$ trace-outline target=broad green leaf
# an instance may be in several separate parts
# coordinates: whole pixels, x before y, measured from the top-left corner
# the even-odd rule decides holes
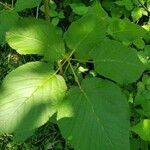
[[[21,11],[28,8],[32,8],[38,6],[41,2],[41,0],[17,0],[16,4],[15,5],[15,10],[17,11]]]
[[[136,125],[132,127],[132,131],[138,134],[142,139],[146,141],[150,141],[150,120],[149,119],[145,119],[143,120],[142,120]]]
[[[29,136],[33,133],[34,129],[44,124],[56,111],[57,107],[61,102],[65,94],[67,88],[64,79],[60,75],[56,75],[52,69],[51,65],[45,63],[39,62],[31,62],[20,67],[13,71],[6,77],[2,86],[0,90],[1,91],[0,98],[0,134],[6,133],[10,133],[14,132],[15,136],[17,140],[23,140]]]
[[[126,84],[131,83],[137,80],[141,75],[144,70],[144,66],[140,61],[135,50],[127,47],[120,43],[116,41],[110,40],[104,40],[100,45],[96,46],[93,50],[93,57],[95,66],[95,70],[101,75],[103,75],[103,76],[113,80],[121,84]]]
[[[54,61],[61,59],[63,57],[64,53],[65,50],[63,41],[59,32],[53,25],[43,20],[38,20],[31,18],[27,18],[19,21],[16,27],[15,27],[7,33],[6,39],[7,39],[8,44],[20,54],[35,54],[44,55],[47,60]]]
[[[72,23],[71,25],[65,34],[64,37],[67,45],[70,49],[75,50],[76,57],[80,58],[85,59],[89,58],[89,54],[92,49],[96,44],[100,42],[105,38],[107,25],[106,26],[106,22],[103,18],[104,16],[103,12],[101,17],[101,11],[98,12],[97,8],[98,6],[96,5],[95,7],[90,9],[89,12],[80,19]],[[93,13],[96,12],[97,12],[97,13]]]
[[[113,19],[110,23],[108,28],[108,32],[111,36],[117,40],[122,42],[129,43],[129,44],[136,40],[137,39],[142,38],[146,35],[147,31],[143,28],[127,20]]]
[[[0,44],[4,43],[5,41],[5,33],[11,28],[15,25],[16,25],[16,23],[18,19],[19,18],[17,13],[14,11],[12,11],[4,10],[0,12]]]
[[[60,108],[58,112],[58,124],[63,135],[71,144],[76,150],[129,150],[129,125],[128,110],[128,106],[127,101],[124,95],[122,94],[120,89],[116,85],[109,81],[103,80],[96,78],[90,78],[83,81],[81,86],[82,90],[78,87],[74,87],[70,89]]]

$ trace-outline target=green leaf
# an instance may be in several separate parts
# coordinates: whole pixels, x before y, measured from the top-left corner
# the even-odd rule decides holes
[[[58,25],[60,19],[57,17],[56,17],[52,19],[52,23],[54,26]]]
[[[138,49],[144,49],[145,45],[145,42],[140,38],[138,40],[137,38],[134,42],[133,40],[133,43]]]
[[[130,16],[130,14],[125,8],[119,7],[114,6],[111,10],[111,14],[112,18],[117,17],[115,18],[119,18],[124,15],[126,17]]]
[[[142,26],[144,29],[148,31],[148,33],[146,37],[144,37],[149,39],[147,40],[150,40],[149,37],[150,25],[150,20],[148,23]]]
[[[142,106],[142,110],[145,116],[149,117],[150,115],[150,110],[149,112],[150,108],[150,88],[149,90],[150,82],[150,77],[148,76],[143,76],[142,81],[143,82],[138,82],[137,87],[138,88],[137,93],[135,97],[134,103],[136,104],[134,105],[140,105]]]
[[[65,18],[64,14],[65,13],[61,11],[60,13],[59,11],[58,17],[61,19]]]
[[[146,45],[144,51],[145,55],[149,57],[150,57],[150,45]]]
[[[83,15],[87,13],[88,9],[88,7],[82,3],[74,3],[69,5],[71,6],[71,7],[74,13],[78,15]]]
[[[103,75],[103,76],[113,80],[121,84],[126,84],[131,83],[137,80],[141,75],[144,70],[144,66],[140,61],[135,50],[127,47],[120,43],[116,41],[110,40],[106,40],[104,41],[93,49],[93,57],[96,71],[101,75]]]
[[[105,10],[110,11],[115,7],[115,5],[114,0],[106,0],[101,2],[102,4],[102,6]]]
[[[50,17],[58,17],[59,14],[58,13],[55,9],[51,9],[48,13]],[[44,13],[45,13],[45,9],[43,4],[40,8],[40,10]]]
[[[89,54],[92,49],[96,44],[100,42],[105,38],[106,34],[106,30],[107,26],[106,22],[103,17],[105,17],[104,16],[103,12],[101,17],[101,11],[98,12],[97,8],[98,6],[96,5],[95,7],[90,9],[89,12],[80,19],[72,23],[71,25],[65,34],[64,37],[67,45],[70,49],[75,50],[75,54],[77,58],[86,59],[90,58],[89,57]],[[97,13],[93,13],[96,12],[97,12]]]
[[[140,141],[141,140],[132,138],[130,141],[130,150],[139,150],[140,148]]]
[[[133,19],[133,21],[138,21],[142,16],[143,15],[147,15],[147,13],[144,8],[142,8],[136,7],[131,13],[131,15]]]
[[[142,139],[146,141],[150,141],[150,120],[149,119],[145,119],[143,120],[142,120],[136,125],[132,127],[132,131],[139,135]]]
[[[91,14],[95,15],[103,20],[108,19],[108,15],[106,11],[105,11],[101,5],[101,3],[97,1],[95,1],[93,5],[90,7],[89,8],[88,13]]]
[[[149,150],[149,143],[150,142],[141,140],[140,145],[141,143],[141,150]]]
[[[4,7],[1,3],[0,6],[0,11],[4,9]]]
[[[0,12],[0,44],[4,43],[5,41],[5,33],[11,28],[16,25],[17,21],[19,17],[17,13],[14,11],[12,11],[4,10]]]
[[[146,54],[142,51],[138,51],[138,56],[140,60],[144,65],[145,66],[145,70],[149,70],[149,57],[145,55]]]
[[[38,6],[41,2],[41,0],[17,0],[16,4],[15,5],[15,10],[17,11],[21,11],[28,8],[32,8]]]
[[[67,88],[64,79],[60,75],[56,75],[52,69],[51,65],[45,63],[39,62],[31,62],[20,67],[10,73],[5,79],[3,84],[1,88],[0,101],[0,134],[6,133],[10,133],[14,132],[15,136],[17,140],[24,140],[31,135],[34,129],[44,124],[56,111],[57,107],[61,102],[65,94]]]
[[[147,31],[143,28],[127,20],[113,19],[110,23],[108,30],[108,33],[115,39],[119,41],[127,43],[131,43],[137,39],[142,38],[146,35]]]
[[[78,87],[74,87],[70,89],[60,108],[58,112],[58,124],[64,137],[69,141],[76,150],[117,150],[129,150],[129,125],[128,106],[127,101],[124,95],[122,94],[120,89],[116,85],[109,81],[103,80],[96,78],[90,78],[83,81],[81,86],[82,90]]]
[[[117,5],[121,6],[125,6],[126,9],[130,11],[133,9],[133,2],[129,0],[130,1],[124,0],[119,0],[115,2]]]
[[[27,19],[23,19],[18,22],[17,26],[8,32],[6,37],[8,44],[20,54],[35,54],[44,55],[46,60],[52,61],[56,61],[62,58],[65,52],[64,43],[58,30],[51,24],[43,20],[38,20],[31,18],[25,18]]]

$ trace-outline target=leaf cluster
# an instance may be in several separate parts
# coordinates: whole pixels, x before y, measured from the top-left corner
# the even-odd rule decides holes
[[[35,129],[43,125],[50,119],[55,118],[53,121],[58,124],[63,136],[71,145],[76,150],[110,150],[123,150],[136,149],[142,147],[134,136],[129,134],[131,131],[138,135],[141,139],[148,142],[144,144],[147,149],[150,138],[150,114],[149,110],[150,106],[150,80],[149,76],[150,64],[150,40],[148,24],[139,25],[140,20],[144,15],[148,17],[150,1],[131,1],[119,0],[94,1],[86,2],[77,0],[60,2],[59,4],[51,0],[48,4],[48,11],[45,11],[45,5],[39,0],[18,0],[13,7],[4,4],[5,9],[0,11],[0,44],[7,44],[20,55],[28,55],[35,54],[43,58],[39,61],[30,62],[16,68],[6,76],[0,88],[0,134],[9,133],[13,133],[16,141],[23,141],[32,135]],[[37,7],[36,17],[21,17],[21,11]],[[60,26],[63,20],[68,21],[67,29]],[[46,15],[46,20],[39,17],[39,10]],[[71,9],[71,13],[69,17],[65,10]],[[137,115],[141,116],[137,119],[129,120],[134,117]]]

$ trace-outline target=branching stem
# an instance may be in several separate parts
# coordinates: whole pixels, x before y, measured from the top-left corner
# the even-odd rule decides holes
[[[74,49],[64,61],[63,63],[59,65],[57,70],[56,70],[54,74],[57,74],[62,68],[66,63],[66,62],[70,61],[69,60],[72,56],[75,50]]]

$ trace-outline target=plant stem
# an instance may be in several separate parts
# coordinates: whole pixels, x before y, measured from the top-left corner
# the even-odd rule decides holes
[[[7,9],[12,10],[12,8],[11,8],[6,4],[2,2],[0,2],[1,6],[2,5]]]
[[[79,87],[81,91],[83,91],[81,85],[75,72],[71,63],[70,64],[70,60],[68,60],[68,64],[69,64],[71,69],[74,76],[74,78]]]
[[[49,4],[49,0],[43,0],[44,7],[45,15],[46,20],[50,21],[50,20],[49,11],[50,13]]]
[[[57,63],[60,69],[60,75],[63,75],[63,70],[61,66],[61,62],[60,59]]]
[[[54,74],[57,74],[62,68],[66,63],[66,62],[70,61],[69,60],[72,56],[75,51],[74,49],[64,61],[58,68],[55,72]]]
[[[14,6],[14,0],[12,0],[11,5],[12,10]]]
[[[64,75],[65,74],[69,67],[69,63],[68,63],[64,71]]]
[[[77,83],[79,88],[86,98],[87,100],[88,98],[88,97],[84,90],[82,88],[77,76],[73,68],[72,64],[71,64],[69,59],[68,58],[68,63],[71,69],[74,76],[74,78],[76,82]]]
[[[36,9],[36,19],[38,19],[39,15],[39,4]]]

